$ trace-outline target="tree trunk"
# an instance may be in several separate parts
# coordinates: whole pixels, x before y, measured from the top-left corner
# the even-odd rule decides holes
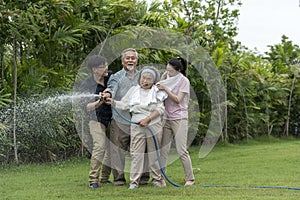
[[[14,101],[13,118],[13,134],[14,152],[15,160],[17,164],[19,164],[18,153],[17,143],[16,134],[16,109],[17,91],[17,42],[15,36],[14,39]]]
[[[285,128],[286,136],[289,136],[289,131],[290,115],[291,106],[292,102],[291,103],[292,99],[292,96],[295,85],[296,77],[295,75],[292,82],[292,84],[289,97],[288,107],[288,111],[287,115],[286,124]]]
[[[243,102],[245,114],[246,120],[246,128],[245,126],[246,132],[246,139],[248,142],[249,132],[249,122],[248,113],[246,100],[245,95],[243,90],[242,89]]]

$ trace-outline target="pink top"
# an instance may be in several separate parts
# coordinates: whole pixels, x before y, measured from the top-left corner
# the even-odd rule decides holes
[[[186,94],[183,99],[179,104],[175,103],[169,96],[165,101],[165,119],[169,120],[188,119],[188,107],[190,96],[190,83],[188,79],[184,76],[179,82],[177,85],[171,92],[177,96],[179,92],[187,93]]]

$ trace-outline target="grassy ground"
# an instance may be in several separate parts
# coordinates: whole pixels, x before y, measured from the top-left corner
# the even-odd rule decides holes
[[[287,140],[265,139],[262,141],[248,141],[247,143],[231,145],[218,145],[205,159],[198,159],[199,147],[190,148],[196,180],[196,185],[188,188],[176,188],[169,184],[164,188],[157,188],[150,186],[142,186],[136,190],[128,190],[128,186],[118,187],[110,185],[105,185],[99,189],[93,190],[88,188],[87,177],[89,169],[89,160],[85,158],[73,159],[69,161],[52,164],[35,165],[37,164],[14,166],[2,166],[0,169],[0,199],[80,199],[157,199],[161,200],[170,199],[231,199],[300,199],[300,190],[291,189],[265,188],[261,188],[261,186],[280,186],[300,188],[300,140]],[[175,182],[180,184],[184,184],[184,176],[180,161],[175,161],[168,169],[167,173],[170,179]]]

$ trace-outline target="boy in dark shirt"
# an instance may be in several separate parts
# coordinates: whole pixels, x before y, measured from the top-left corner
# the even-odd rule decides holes
[[[109,78],[111,74],[108,70],[108,66],[105,58],[98,55],[94,55],[89,57],[87,62],[88,68],[92,71],[92,75],[84,80],[80,87],[80,93],[95,94],[95,96],[90,99],[86,98],[83,109],[85,112],[89,127],[90,132],[93,142],[91,153],[91,159],[89,176],[89,180],[90,188],[100,188],[99,179],[99,172],[102,165],[102,177],[101,182],[109,182],[110,168],[107,164],[109,164],[109,153],[108,142],[106,136],[111,119],[112,115],[111,106],[104,103],[102,96],[102,92],[103,93],[107,87],[107,83]]]

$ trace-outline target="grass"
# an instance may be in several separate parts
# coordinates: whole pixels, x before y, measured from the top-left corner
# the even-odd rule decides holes
[[[90,199],[157,199],[161,200],[170,199],[231,199],[300,199],[300,190],[291,189],[265,188],[259,188],[262,186],[279,186],[300,187],[300,140],[287,140],[265,139],[260,141],[252,140],[245,143],[232,145],[228,144],[220,144],[214,148],[212,152],[204,159],[198,159],[199,147],[194,147],[190,149],[196,181],[196,185],[188,188],[178,188],[174,187],[169,184],[164,188],[157,188],[150,186],[142,186],[136,190],[128,190],[128,185],[123,187],[118,187],[111,185],[105,185],[99,189],[93,190],[88,188],[88,182],[89,160],[85,158],[78,158],[67,161],[50,164],[34,164],[1,166],[0,171],[0,199],[31,199]],[[167,173],[170,179],[175,182],[180,184],[184,184],[184,177],[181,163],[177,160],[168,167]],[[250,188],[253,186],[257,188]]]

